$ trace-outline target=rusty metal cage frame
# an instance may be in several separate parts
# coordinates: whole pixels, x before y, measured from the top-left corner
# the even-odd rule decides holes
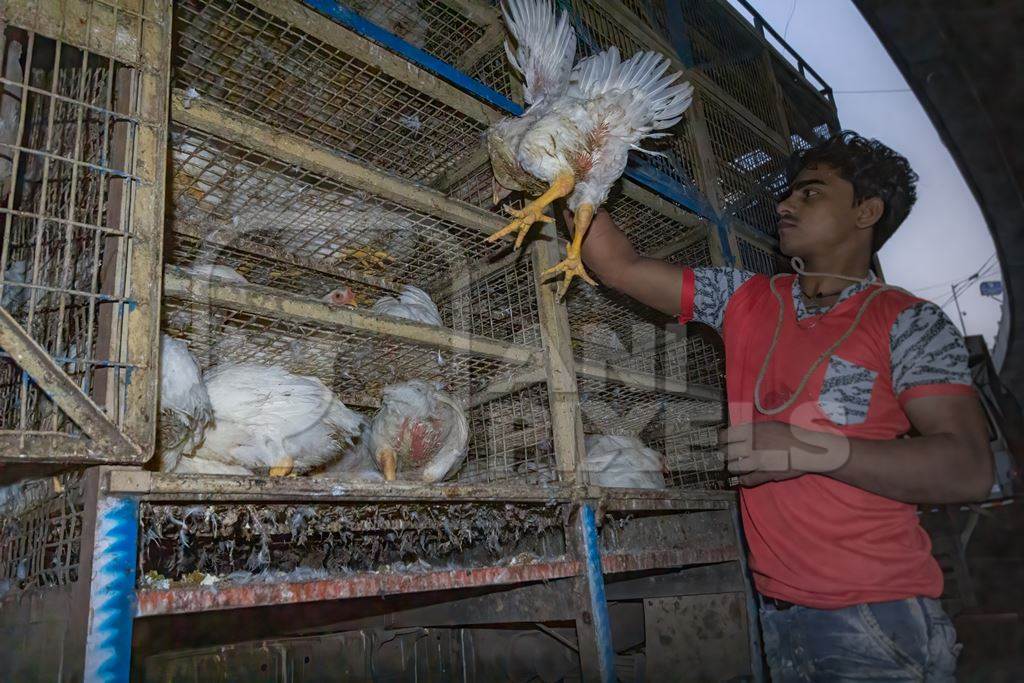
[[[159,292],[158,265],[161,259],[167,71],[170,49],[170,3],[157,0],[64,0],[50,3],[11,1],[0,8],[0,22],[11,45],[24,48],[24,67],[15,50],[5,50],[3,93],[19,105],[13,138],[2,143],[7,172],[1,208],[4,236],[0,267],[0,289],[6,290],[0,320],[4,351],[3,388],[3,425],[0,429],[0,460],[143,463],[152,447],[155,434]]]

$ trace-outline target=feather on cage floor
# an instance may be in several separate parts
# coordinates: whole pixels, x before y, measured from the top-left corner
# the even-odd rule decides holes
[[[254,575],[286,572],[310,579],[360,571],[407,570],[480,566],[496,559],[523,557],[552,558],[565,554],[561,508],[552,505],[484,504],[428,504],[204,505],[192,506],[143,503],[140,508],[140,574],[149,585],[167,578],[173,582],[194,583],[197,575],[211,575],[237,581],[251,581]]]

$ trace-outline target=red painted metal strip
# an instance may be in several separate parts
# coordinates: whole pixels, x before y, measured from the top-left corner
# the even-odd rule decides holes
[[[146,589],[137,591],[137,617],[307,602],[356,598],[395,594],[435,591],[558,579],[579,574],[578,561],[566,561],[519,566],[491,567],[411,574],[407,573],[358,574],[350,577],[298,583],[256,583],[244,585],[179,588],[162,590]]]

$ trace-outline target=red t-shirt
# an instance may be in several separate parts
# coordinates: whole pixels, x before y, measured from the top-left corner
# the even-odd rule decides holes
[[[755,584],[761,594],[806,606],[830,609],[861,603],[902,599],[915,596],[936,597],[942,593],[942,572],[932,556],[929,537],[918,522],[915,506],[882,497],[823,475],[808,474],[793,479],[740,489],[740,503]],[[902,406],[909,399],[924,395],[974,393],[970,384],[945,382],[927,383],[896,391],[893,385],[893,329],[899,315],[922,300],[900,291],[888,290],[873,298],[855,331],[810,378],[801,395],[787,411],[774,415],[759,414],[753,407],[754,386],[777,324],[778,307],[767,276],[753,275],[727,296],[720,320],[725,349],[730,422],[734,425],[754,421],[781,421],[814,430],[843,434],[855,438],[892,440],[906,434],[911,426]],[[785,306],[781,334],[761,388],[762,406],[775,407],[787,400],[817,357],[846,332],[872,287],[861,289],[824,314],[798,318],[792,291],[795,275],[779,276],[775,284]],[[688,268],[684,276],[681,323],[694,318],[694,271]]]

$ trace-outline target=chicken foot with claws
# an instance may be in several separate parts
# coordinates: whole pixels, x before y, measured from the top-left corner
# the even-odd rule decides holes
[[[556,200],[569,195],[575,187],[575,175],[571,172],[565,172],[558,175],[547,190],[543,194],[520,210],[508,207],[505,208],[506,212],[515,217],[508,225],[488,237],[485,242],[494,242],[509,234],[518,231],[514,249],[519,249],[532,225],[537,222],[553,222],[554,219],[544,214],[545,210]]]
[[[567,258],[541,274],[541,278],[558,273],[564,273],[564,278],[559,287],[557,295],[558,301],[563,298],[573,278],[578,276],[590,284],[596,286],[597,282],[586,273],[581,258],[582,241],[591,224],[595,209],[592,204],[580,204],[574,215],[574,232],[572,242],[567,246]]]

